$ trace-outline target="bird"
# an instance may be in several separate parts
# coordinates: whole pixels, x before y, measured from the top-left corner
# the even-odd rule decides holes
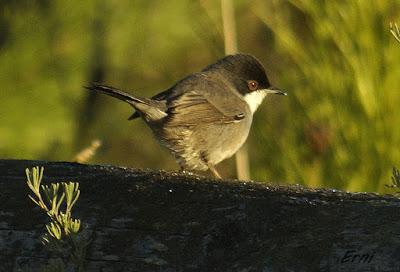
[[[158,141],[173,154],[182,171],[211,171],[215,178],[222,179],[215,166],[222,161],[234,155],[245,142],[249,134],[254,113],[268,94],[286,95],[286,93],[271,85],[263,65],[257,58],[249,54],[239,53],[226,56],[209,65],[199,72],[192,73],[177,82],[172,86],[150,98],[146,98],[133,95],[119,89],[97,83],[91,83],[87,89],[114,97],[131,105],[135,111],[127,120],[141,118],[149,126]]]

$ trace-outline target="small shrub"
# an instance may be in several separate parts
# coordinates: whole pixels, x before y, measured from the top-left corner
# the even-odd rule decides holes
[[[86,249],[89,243],[88,235],[81,231],[81,220],[72,218],[72,210],[80,195],[79,183],[73,182],[69,182],[53,183],[49,185],[41,185],[43,176],[44,168],[35,167],[31,170],[26,168],[27,184],[34,195],[27,196],[48,215],[50,221],[46,226],[47,233],[43,235],[42,240],[43,244],[57,255],[57,259],[50,262],[44,270],[47,271],[63,271],[71,269],[74,271],[83,271],[83,266],[86,253]]]

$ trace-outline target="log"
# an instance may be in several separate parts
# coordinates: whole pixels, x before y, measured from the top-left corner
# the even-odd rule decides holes
[[[28,190],[24,171],[26,167],[45,166],[44,182],[76,181],[80,183],[81,195],[74,210],[74,217],[80,218],[91,237],[85,260],[85,271],[400,271],[400,200],[394,197],[367,193],[348,193],[330,189],[309,189],[298,186],[281,186],[249,181],[218,180],[192,175],[100,165],[85,165],[76,163],[20,160],[0,160],[0,271],[39,271],[53,256],[40,240],[49,219],[27,198]]]

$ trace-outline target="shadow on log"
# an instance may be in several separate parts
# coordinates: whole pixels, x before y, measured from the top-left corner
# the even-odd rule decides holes
[[[80,218],[93,236],[87,254],[85,271],[400,271],[400,201],[394,197],[360,193],[354,194],[331,190],[315,190],[298,187],[272,186],[263,183],[232,181],[217,181],[197,176],[185,176],[177,173],[153,172],[108,166],[86,165],[73,163],[17,160],[0,160],[0,271],[36,271],[52,257],[39,241],[48,218],[27,198],[28,190],[24,171],[26,167],[45,166],[44,182],[76,181],[80,183],[81,195],[74,212],[74,217]]]

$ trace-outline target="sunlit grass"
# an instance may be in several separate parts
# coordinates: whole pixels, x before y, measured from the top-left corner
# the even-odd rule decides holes
[[[350,190],[383,190],[383,184],[388,182],[393,165],[400,165],[400,134],[396,128],[400,121],[400,96],[398,79],[400,48],[388,29],[391,16],[400,6],[390,1],[323,1],[291,0],[293,1],[260,1],[254,11],[267,27],[274,32],[276,39],[274,48],[287,58],[281,66],[281,83],[290,93],[288,108],[284,111],[286,127],[273,137],[279,148],[269,150],[268,157],[274,157],[282,171],[275,172],[273,176],[280,175],[280,179],[316,186],[333,186]],[[268,17],[261,11],[269,10]],[[276,132],[272,129],[265,134]]]

